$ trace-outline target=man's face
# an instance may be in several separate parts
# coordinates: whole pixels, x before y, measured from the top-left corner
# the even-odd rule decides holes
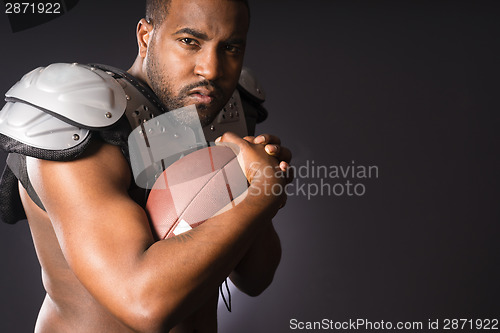
[[[156,27],[149,42],[145,63],[148,82],[153,90],[169,110],[193,104],[197,105],[202,127],[211,123],[217,114],[227,102],[236,87],[242,66],[249,20],[247,8],[242,2],[227,0],[172,0],[168,9],[168,13],[163,23]]]

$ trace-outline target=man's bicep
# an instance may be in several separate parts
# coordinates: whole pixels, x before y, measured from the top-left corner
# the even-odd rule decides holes
[[[127,190],[130,179],[128,165],[117,147],[101,145],[93,148],[93,151],[80,159],[68,162],[57,162],[28,159],[28,172],[36,191],[41,199],[54,227],[59,244],[68,263],[78,278],[96,298],[112,306],[115,291],[124,281],[124,276],[131,272],[145,250],[154,242],[146,215],[142,208],[133,202],[128,195]]]

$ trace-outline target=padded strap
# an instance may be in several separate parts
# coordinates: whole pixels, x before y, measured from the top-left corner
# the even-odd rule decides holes
[[[26,160],[26,156],[14,153],[10,153],[7,158],[7,165],[26,190],[28,194],[35,204],[43,210],[45,210],[40,198],[36,193],[29,179],[27,169]]]
[[[14,224],[21,220],[27,219],[19,195],[18,189],[17,188],[18,180],[14,174],[7,165],[6,165],[3,171],[2,176],[0,180],[0,221],[10,224]]]

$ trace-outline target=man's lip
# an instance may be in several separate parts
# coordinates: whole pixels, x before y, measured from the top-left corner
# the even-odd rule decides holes
[[[204,96],[215,97],[215,93],[214,91],[202,88],[197,88],[192,90],[187,94],[191,95],[196,94]]]
[[[190,97],[196,100],[197,103],[210,104],[214,99],[214,97],[210,95],[206,95],[202,93],[198,92],[193,92],[189,94],[189,98]]]
[[[210,90],[202,87],[199,87],[189,91],[188,96],[196,100],[196,103],[209,104],[213,102],[217,97],[217,95],[215,91],[214,90]]]

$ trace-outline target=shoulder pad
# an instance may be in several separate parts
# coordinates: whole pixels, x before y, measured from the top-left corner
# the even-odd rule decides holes
[[[18,102],[30,105],[39,109],[75,126],[91,129],[97,129],[110,126],[117,122],[125,112],[127,101],[126,94],[118,82],[110,75],[99,69],[79,64],[56,63],[45,67],[40,67],[28,73],[6,93],[6,102]]]
[[[264,102],[266,97],[264,91],[262,87],[251,70],[247,67],[243,67],[240,76],[239,83],[238,81],[239,86],[243,91],[243,92],[257,100],[260,103]]]
[[[27,104],[8,102],[4,107],[0,113],[0,134],[7,136],[31,147],[49,150],[62,150],[74,147],[84,142],[89,134],[89,130],[73,126],[53,116]]]

